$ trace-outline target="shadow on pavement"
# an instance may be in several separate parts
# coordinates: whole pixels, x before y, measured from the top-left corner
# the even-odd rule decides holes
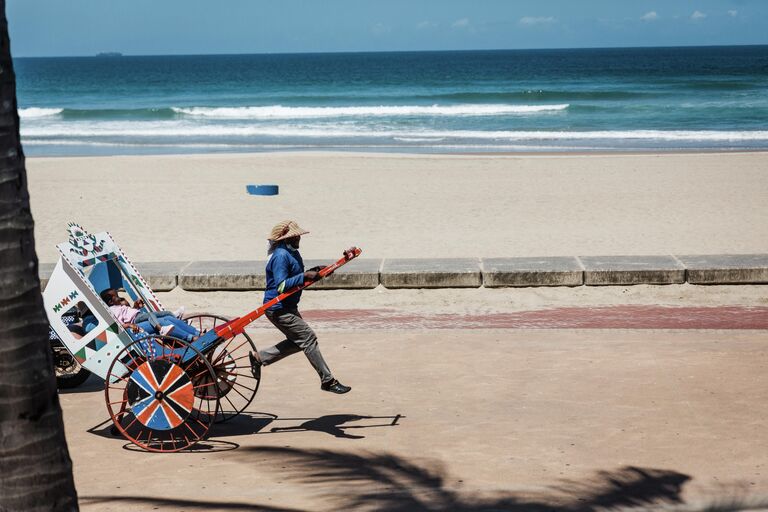
[[[268,433],[295,432],[310,431],[323,432],[338,438],[353,439],[361,439],[366,436],[349,434],[345,430],[352,429],[360,429],[396,426],[401,418],[405,417],[401,415],[389,416],[370,416],[350,414],[336,414],[323,416],[316,418],[280,418],[281,421],[300,421],[305,420],[301,424],[293,426],[277,427],[272,427]],[[349,422],[364,420],[370,419],[386,419],[391,421],[376,424],[344,425]]]
[[[242,413],[242,414],[225,423],[215,425],[212,435],[217,438],[221,437],[257,434],[268,434],[298,432],[323,432],[338,438],[353,439],[363,439],[364,435],[356,435],[345,432],[350,429],[361,429],[396,426],[404,416],[399,414],[391,416],[373,416],[353,414],[341,414],[327,415],[315,418],[283,418],[267,413]],[[375,420],[369,423],[350,425],[345,424],[351,422],[359,422],[363,420]],[[284,426],[282,422],[298,422],[302,422],[296,426],[289,423]],[[281,426],[273,426],[266,431],[267,427],[277,422],[281,422]],[[376,420],[388,420],[383,422]]]
[[[178,511],[183,510],[224,510],[258,512],[301,512],[301,509],[285,508],[257,505],[239,502],[218,502],[146,497],[106,496],[88,496],[79,498],[80,508],[88,507],[98,511],[100,505],[125,503],[125,507],[141,505],[151,505],[153,509]]]
[[[372,416],[352,414],[339,414],[322,416],[317,418],[280,418],[274,414],[261,412],[247,412],[239,415],[226,422],[214,424],[209,432],[210,437],[196,444],[191,449],[183,451],[224,451],[238,448],[239,444],[220,440],[220,438],[258,434],[269,434],[299,432],[323,432],[338,438],[349,439],[361,439],[366,436],[347,433],[348,429],[361,429],[397,426],[400,419],[406,417],[399,414],[392,416]],[[103,438],[118,439],[123,437],[113,427],[112,421],[108,419],[86,430],[89,433]],[[296,422],[301,421],[298,425],[275,426],[266,431],[266,428],[276,422]],[[362,420],[374,420],[367,424],[345,425],[350,422],[358,422]],[[129,450],[144,451],[132,444],[123,447]],[[377,420],[388,420],[383,422]]]
[[[338,508],[351,510],[416,511],[446,510],[459,511],[498,510],[521,511],[589,511],[614,507],[642,506],[681,503],[680,493],[684,484],[691,479],[688,475],[672,471],[627,467],[611,472],[604,471],[585,481],[562,481],[546,495],[525,496],[512,493],[502,493],[490,498],[478,497],[466,492],[449,488],[447,476],[439,464],[417,464],[396,455],[385,453],[363,455],[325,450],[304,450],[281,447],[244,448],[232,456],[239,462],[261,466],[278,461],[288,477],[298,483],[316,487],[319,493],[334,499]],[[342,484],[345,489],[342,495],[337,490]]]
[[[112,434],[112,428],[113,424],[111,419],[107,417],[107,419],[93,426],[86,431],[91,434],[106,438],[121,438],[120,434]]]
[[[219,440],[209,439],[204,439],[187,448],[176,453],[184,454],[207,453],[221,452],[235,450],[241,446],[237,443]],[[144,449],[131,442],[129,442],[123,445],[123,449],[130,451],[145,453],[149,453]]]
[[[59,394],[73,394],[94,392],[99,391],[104,392],[104,381],[92,373],[85,382],[76,387],[70,388],[58,388],[57,390]]]
[[[209,435],[216,438],[223,437],[249,435],[259,433],[277,419],[277,415],[271,413],[259,412],[242,412],[237,416],[223,423],[214,424],[210,430]]]
[[[471,512],[475,511],[552,512],[593,512],[609,510],[653,509],[697,511],[753,510],[768,506],[768,502],[759,503],[742,498],[726,489],[721,489],[727,500],[700,507],[685,506],[681,496],[682,488],[692,477],[675,471],[627,466],[611,471],[600,471],[582,481],[562,480],[550,486],[546,492],[530,493],[499,492],[489,497],[477,495],[468,490],[452,488],[446,482],[453,481],[438,464],[417,464],[395,455],[386,453],[370,453],[363,455],[327,450],[306,450],[283,447],[241,448],[229,455],[233,461],[256,468],[257,473],[267,467],[314,497],[312,510],[359,510],[427,512],[440,511]],[[292,511],[296,509],[238,502],[219,502],[171,499],[142,496],[83,496],[80,503],[85,506],[121,502],[129,505],[151,505],[155,508],[169,510],[202,510],[208,508],[249,511]],[[321,506],[323,498],[327,498],[327,506]]]

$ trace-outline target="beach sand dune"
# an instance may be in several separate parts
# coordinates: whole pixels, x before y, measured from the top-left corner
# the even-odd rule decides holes
[[[55,244],[64,240],[67,221],[76,221],[92,232],[109,230],[134,261],[225,260],[265,259],[266,235],[274,223],[290,217],[311,233],[301,246],[307,258],[330,258],[351,244],[363,247],[367,258],[511,256],[718,253],[768,253],[768,152],[721,154],[557,155],[408,155],[320,153],[29,158],[27,164],[38,256],[43,263],[57,260]],[[281,193],[271,198],[247,195],[247,184],[278,184]]]

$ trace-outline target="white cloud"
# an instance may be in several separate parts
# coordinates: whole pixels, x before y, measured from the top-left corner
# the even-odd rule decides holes
[[[467,18],[463,18],[456,20],[452,25],[452,27],[457,28],[465,28],[469,26],[471,21]]]
[[[729,10],[728,13],[731,17],[736,17],[738,15],[738,11],[736,10]]]
[[[376,23],[371,29],[374,35],[383,35],[388,33],[392,31],[391,27],[381,23]]]
[[[691,14],[690,19],[696,21],[701,20],[707,17],[708,16],[704,13],[700,11],[696,10]]]
[[[519,21],[520,24],[530,26],[552,24],[557,20],[553,17],[537,17],[525,16],[527,17],[522,17]]]
[[[419,22],[416,26],[416,28],[420,30],[436,28],[439,26],[439,23],[425,20],[426,21]]]
[[[656,11],[650,11],[643,15],[640,19],[644,21],[650,21],[657,20],[659,17]]]

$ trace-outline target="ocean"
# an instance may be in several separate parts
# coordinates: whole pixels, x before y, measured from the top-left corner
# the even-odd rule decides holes
[[[469,152],[719,150],[768,149],[768,46],[712,47],[304,54],[15,58],[23,150],[29,156],[328,150],[394,152]]]

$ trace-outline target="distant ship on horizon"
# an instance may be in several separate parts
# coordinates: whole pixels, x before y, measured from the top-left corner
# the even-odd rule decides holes
[[[101,52],[96,55],[96,57],[122,57],[123,55],[122,53],[118,52]]]

